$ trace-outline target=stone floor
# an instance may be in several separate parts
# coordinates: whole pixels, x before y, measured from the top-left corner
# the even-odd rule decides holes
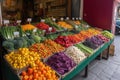
[[[102,60],[104,59],[100,60],[94,60],[94,61],[90,63],[88,73],[88,77],[86,78],[81,77],[81,75],[82,75],[84,71],[81,72],[72,79],[73,80],[120,80],[120,35],[118,36],[116,36],[114,41],[115,49],[115,55],[114,56],[110,56],[108,60]]]

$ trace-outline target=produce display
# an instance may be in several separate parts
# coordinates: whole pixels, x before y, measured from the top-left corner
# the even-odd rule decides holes
[[[55,32],[56,32],[56,29],[51,26],[52,30],[50,32],[49,28],[51,27],[43,22],[41,22],[37,24],[36,27],[38,28],[46,31],[46,33]]]
[[[25,71],[22,71],[22,73],[20,75],[21,80],[59,80],[59,79],[58,75],[55,74],[57,73],[48,66],[39,61],[37,61],[35,62],[36,66],[35,67],[29,68]]]
[[[21,80],[59,80],[61,76],[63,77],[76,68],[76,66],[80,64],[83,60],[89,58],[86,56],[89,56],[93,54],[97,48],[103,44],[110,41],[110,39],[114,38],[113,34],[108,31],[103,31],[99,29],[85,26],[89,25],[82,21],[68,21],[70,20],[62,21],[58,21],[58,23],[49,18],[45,18],[45,22],[41,22],[36,25],[36,27],[30,24],[16,26],[2,27],[0,29],[0,35],[2,42],[1,47],[2,45],[2,49],[4,49],[9,53],[4,55],[5,60],[8,64],[13,69],[19,74]],[[60,77],[56,74],[57,72],[60,76]]]
[[[98,36],[94,36],[90,38],[87,38],[83,43],[84,45],[89,47],[93,49],[96,49],[97,48],[105,42],[100,38]]]
[[[27,48],[20,48],[19,50],[10,52],[10,53],[5,55],[5,58],[9,64],[10,64],[13,69],[18,70],[30,65],[33,66],[35,66],[35,62],[36,60],[40,60],[40,56],[37,52],[29,51],[29,49]]]
[[[80,21],[75,21],[73,22],[77,25],[80,25],[81,24]]]
[[[71,25],[63,21],[59,21],[58,24],[60,26],[66,29],[72,30],[73,28]]]
[[[59,74],[64,75],[64,74],[69,72],[70,70],[76,66],[75,62],[72,60],[66,55],[64,54],[66,53],[61,52],[59,53],[57,53],[52,56],[49,58],[48,59],[46,62],[46,64],[47,64],[59,73]]]
[[[16,31],[16,27],[12,26],[8,26],[10,27],[1,27],[0,30],[0,35],[5,39],[14,39],[14,32]]]
[[[30,30],[32,30],[36,28],[36,27],[31,24],[25,24],[27,25],[22,25],[21,27],[23,31]]]
[[[80,34],[86,38],[89,38],[95,35],[97,35],[101,33],[102,32],[93,28],[91,28],[85,31],[81,31]]]
[[[34,51],[39,53],[40,54],[42,58],[46,58],[53,54],[54,53],[62,51],[65,49],[64,47],[51,40],[47,40],[42,43],[37,43],[35,44],[30,47],[30,51]]]
[[[68,47],[73,45],[73,44],[70,40],[68,36],[59,36],[55,39],[55,43],[56,42],[64,46],[64,47]]]
[[[109,40],[109,38],[107,38],[101,34],[99,35],[95,36],[101,39],[105,42],[108,42]]]
[[[55,28],[56,30],[61,31],[64,29],[58,25],[56,24],[58,23],[53,22],[50,18],[46,18],[45,21],[45,23]]]
[[[41,37],[40,37],[36,35],[30,35],[28,38],[27,36],[21,37],[17,37],[12,40],[7,40],[3,41],[2,45],[5,49],[9,50],[13,51],[11,50],[16,50],[16,49],[28,47],[32,45],[32,44],[39,43],[41,41]]]
[[[101,33],[106,37],[110,39],[113,39],[114,37],[114,35],[108,31],[106,30]]]
[[[76,64],[78,64],[83,60],[86,58],[85,54],[79,49],[78,48],[74,46],[71,46],[67,48],[65,52],[67,55],[68,56],[73,59]]]
[[[79,44],[74,45],[80,49],[80,50],[89,55],[93,54],[94,52],[94,50],[86,46],[81,43]]]
[[[59,35],[60,34],[49,34],[45,36],[47,39],[55,40]]]
[[[72,45],[82,41],[95,35],[100,34],[100,31],[93,29],[90,29],[82,31],[80,33],[66,36],[59,36],[55,39],[55,43],[56,42],[64,46],[65,47],[67,47],[72,46]]]

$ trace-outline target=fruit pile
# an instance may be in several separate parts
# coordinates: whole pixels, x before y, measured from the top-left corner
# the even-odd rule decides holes
[[[74,28],[69,24],[63,21],[59,21],[58,24],[60,26],[67,29],[71,29],[70,30]]]
[[[50,27],[50,26],[44,23],[45,22],[41,22],[35,26],[38,28],[46,31],[46,33],[50,33],[49,29]],[[56,32],[55,28],[51,27],[52,29],[51,32]]]
[[[42,58],[46,58],[53,54],[54,53],[59,52],[64,50],[65,48],[59,44],[58,44],[55,42],[51,40],[47,40],[42,43],[37,43],[33,45],[30,47],[30,51],[34,51],[39,53],[40,54]]]
[[[40,59],[40,54],[39,56],[37,52],[29,51],[29,49],[27,48],[21,48],[18,50],[5,55],[5,58],[7,61],[13,68],[17,70],[17,69],[21,69],[27,66],[32,65],[30,66],[35,66],[35,61]]]
[[[29,68],[25,71],[22,71],[21,75],[20,76],[21,80],[59,80],[59,79],[54,70],[53,70],[48,66],[47,66],[41,62],[40,61],[36,61],[36,66],[35,67]]]
[[[79,49],[76,47],[74,46],[72,46],[68,48],[67,49],[65,52],[67,55],[68,56],[73,59],[76,64],[78,64],[83,60],[86,58],[85,54]]]
[[[72,58],[70,58],[62,52],[58,53],[57,53],[52,56],[49,58],[48,59],[46,62],[46,64],[47,64],[55,70],[60,74],[63,75],[68,72],[74,67],[76,66],[75,62],[72,60],[70,59]]]
[[[94,36],[90,38],[87,38],[83,43],[84,45],[89,47],[93,49],[96,49],[97,48],[105,42],[100,38],[98,36]]]
[[[108,38],[111,39],[113,39],[114,35],[108,31],[106,30],[102,32],[102,36],[103,35]]]

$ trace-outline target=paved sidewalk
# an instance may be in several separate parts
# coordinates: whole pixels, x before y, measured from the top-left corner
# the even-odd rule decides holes
[[[82,75],[84,71],[81,72],[72,79],[73,80],[120,80],[120,35],[118,36],[116,36],[114,41],[115,47],[115,56],[110,56],[108,60],[103,60],[105,59],[99,60],[94,60],[94,61],[90,63],[88,73],[88,77],[86,78],[82,78],[81,75]]]

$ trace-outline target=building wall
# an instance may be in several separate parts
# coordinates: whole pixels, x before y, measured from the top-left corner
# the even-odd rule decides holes
[[[89,0],[84,0],[84,4],[82,5],[84,5],[83,14],[83,19],[87,22],[94,27],[97,27],[109,30],[111,30],[113,17],[113,0],[91,0],[93,1]]]

